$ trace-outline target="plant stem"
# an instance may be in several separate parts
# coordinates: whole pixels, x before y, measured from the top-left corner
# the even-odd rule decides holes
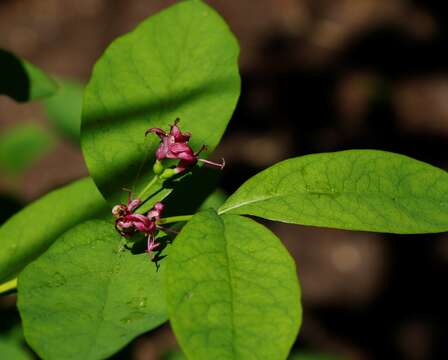
[[[9,281],[8,281],[2,284],[0,284],[0,294],[3,293],[7,292],[16,288],[17,286],[17,278],[14,279]]]
[[[194,215],[182,215],[180,216],[176,216],[159,219],[157,222],[157,224],[167,224],[177,222],[185,222],[190,220],[193,216]]]
[[[139,194],[137,197],[137,198],[141,198],[154,184],[155,183],[159,180],[159,178],[156,174],[152,179],[146,186]],[[147,199],[142,199],[142,201],[145,201]]]

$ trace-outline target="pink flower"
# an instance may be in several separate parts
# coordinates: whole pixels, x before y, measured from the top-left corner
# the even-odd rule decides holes
[[[149,133],[155,133],[161,140],[160,145],[156,151],[156,159],[160,161],[166,158],[169,159],[178,159],[180,160],[179,164],[175,167],[174,172],[178,174],[194,166],[199,161],[203,162],[209,165],[223,169],[225,163],[223,158],[222,163],[217,163],[207,160],[199,158],[199,154],[207,148],[204,145],[198,152],[194,153],[188,143],[191,136],[189,132],[182,133],[180,129],[177,125],[180,119],[176,118],[174,124],[170,125],[170,132],[168,133],[159,128],[150,128],[145,132],[145,136]]]
[[[132,214],[137,207],[141,204],[141,200],[137,199],[131,200],[130,194],[129,193],[128,203],[127,205],[123,204],[119,204],[113,207],[112,212],[113,216],[118,219],[124,217],[124,216]]]
[[[164,204],[160,203],[162,202],[157,202],[153,207],[153,209],[147,213],[147,217],[152,220],[155,221],[159,220],[162,213],[164,209]]]
[[[155,238],[157,231],[156,221],[159,220],[164,208],[164,204],[157,202],[154,206],[146,215],[138,214],[134,214],[134,210],[141,204],[141,200],[137,199],[133,200],[129,199],[127,205],[121,204],[116,205],[112,210],[112,214],[116,218],[115,227],[120,234],[125,237],[130,237],[136,233],[144,233],[147,238],[147,251],[148,253],[157,248],[160,244],[156,243]]]

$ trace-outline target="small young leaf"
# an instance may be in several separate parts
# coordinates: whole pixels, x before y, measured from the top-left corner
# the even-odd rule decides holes
[[[3,282],[17,275],[29,262],[33,260],[46,250],[57,237],[70,228],[79,223],[108,211],[107,204],[90,178],[85,178],[53,191],[29,205],[12,217],[0,227],[0,241],[1,245],[0,258],[0,282]]]
[[[57,87],[56,83],[38,68],[26,61],[19,58],[10,52],[0,49],[0,95],[6,95],[19,102],[24,102],[38,99],[53,95],[57,91]]]
[[[18,283],[19,287],[18,305],[23,323],[25,338],[34,350],[44,359],[74,359],[93,360],[106,358],[117,351],[138,335],[154,328],[167,320],[165,301],[161,289],[161,271],[158,272],[146,253],[135,255],[128,250],[121,248],[121,237],[115,230],[113,224],[99,220],[92,220],[79,225],[67,232],[53,244],[47,252],[32,263],[20,274]]]
[[[287,160],[277,164],[256,175],[241,186],[225,203],[220,209],[220,213],[246,214],[283,222],[345,229],[397,233],[420,233],[443,232],[448,230],[448,173],[438,168],[402,155],[374,150],[351,150],[332,153],[315,154]]]
[[[23,172],[37,160],[50,150],[54,143],[54,139],[41,127],[36,124],[29,123],[27,124],[21,124],[14,127],[5,132],[0,135],[0,169],[12,176],[16,176]]]
[[[123,201],[126,195],[120,190],[124,187],[131,188],[138,194],[151,179],[155,152],[160,140],[154,135],[144,136],[146,129],[153,127],[167,128],[179,116],[181,129],[192,133],[190,144],[195,152],[205,143],[212,150],[216,147],[234,110],[240,91],[240,80],[237,61],[239,50],[237,41],[222,18],[210,7],[198,0],[190,0],[181,2],[147,19],[132,32],[114,41],[95,65],[92,76],[85,90],[81,131],[81,142],[84,155],[91,175],[104,197],[113,204]]]
[[[206,210],[194,216],[178,236],[169,252],[164,282],[170,320],[178,341],[188,358],[197,360],[206,359],[285,359],[297,335],[301,322],[300,291],[294,262],[278,238],[263,226],[249,219],[233,215],[218,216],[214,210]]]
[[[80,132],[82,105],[82,100],[84,87],[80,84],[76,82],[67,80],[59,80],[58,82],[60,86],[59,90],[55,95],[44,100],[44,105],[50,121],[55,127],[59,131],[73,141],[78,142]]]

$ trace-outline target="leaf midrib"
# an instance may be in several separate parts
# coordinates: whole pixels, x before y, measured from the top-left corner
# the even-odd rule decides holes
[[[374,197],[379,195],[387,198],[392,201],[403,199],[422,200],[430,201],[435,202],[440,202],[435,199],[423,196],[407,196],[399,195],[391,197],[391,196],[385,193],[381,192],[343,192],[328,192],[310,191],[306,191],[302,192],[298,191],[298,192],[271,195],[267,196],[259,197],[251,200],[243,201],[232,206],[228,207],[221,208],[218,210],[218,214],[221,215],[226,213],[234,209],[248,205],[249,205],[267,200],[270,200],[284,197],[309,194],[312,195],[318,195],[339,196],[350,195],[370,197]]]

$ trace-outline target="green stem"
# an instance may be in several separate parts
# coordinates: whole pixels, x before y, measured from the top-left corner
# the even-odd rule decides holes
[[[0,294],[3,293],[7,292],[16,288],[17,286],[17,278],[14,279],[9,281],[8,281],[2,284],[0,284]]]
[[[139,194],[137,197],[138,198],[139,198],[143,201],[147,200],[145,199],[141,199],[144,194],[159,180],[159,178],[156,174],[152,179],[146,186]]]
[[[183,215],[179,216],[176,216],[164,218],[158,220],[157,223],[158,224],[162,225],[163,224],[167,224],[177,222],[185,222],[190,220],[193,216],[194,215]]]

